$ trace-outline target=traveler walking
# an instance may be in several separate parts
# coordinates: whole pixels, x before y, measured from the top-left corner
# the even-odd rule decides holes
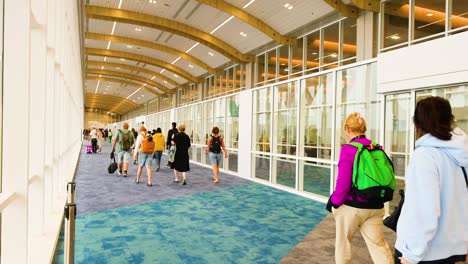
[[[162,132],[161,128],[158,127],[153,135],[153,137],[155,144],[155,148],[154,157],[155,161],[156,171],[159,171],[160,169],[160,165],[162,154],[164,150],[165,142],[163,134],[162,136]]]
[[[155,147],[155,143],[151,134],[147,132],[147,129],[142,125],[139,130],[139,134],[135,144],[134,159],[135,161],[138,152],[138,167],[136,179],[136,183],[138,184],[142,171],[143,166],[146,166],[148,178],[147,186],[152,186],[152,163],[154,152]]]
[[[95,153],[96,153],[98,147],[97,144],[98,138],[98,134],[96,129],[93,125],[92,128],[92,129],[90,133],[92,148],[92,152]]]
[[[183,178],[183,185],[187,185],[187,172],[190,171],[189,162],[189,157],[188,150],[191,145],[189,136],[185,134],[185,125],[180,123],[178,130],[179,131],[174,137],[172,141],[176,146],[175,159],[171,165],[171,169],[174,169],[175,180],[174,181],[178,183],[179,181],[179,172],[182,172]]]
[[[118,156],[118,175],[122,175],[122,172],[124,177],[127,177],[128,168],[131,157],[132,156],[130,152],[131,151],[131,147],[134,143],[134,137],[132,132],[128,130],[129,126],[128,123],[123,123],[123,129],[119,129],[117,132],[112,144],[112,152],[116,152],[114,151],[117,150]],[[115,148],[117,145],[117,149]]]
[[[354,161],[358,148],[349,144],[345,144],[341,149],[338,165],[338,173],[335,190],[331,196],[327,205],[327,209],[334,214],[336,225],[335,256],[335,262],[338,264],[347,264],[352,263],[351,243],[355,232],[360,230],[369,250],[373,262],[386,264],[393,263],[393,257],[389,246],[383,235],[383,229],[384,203],[379,200],[366,200],[352,192],[353,167]],[[348,116],[345,122],[344,129],[347,140],[351,143],[356,142],[365,145],[372,145],[372,141],[365,136],[366,128],[366,123],[364,118],[360,114],[355,112]]]
[[[212,135],[208,140],[206,150],[209,154],[209,158],[211,162],[213,170],[213,183],[219,183],[219,166],[221,162],[223,157],[222,152],[224,152],[224,157],[227,158],[228,156],[228,152],[225,146],[223,137],[219,136],[219,128],[217,127],[213,127],[212,131]]]
[[[418,102],[415,109],[413,118],[417,139],[415,144],[416,148],[412,154],[405,178],[406,189],[404,202],[397,226],[397,237],[395,247],[395,263],[440,263],[449,264],[457,262],[465,263],[468,244],[468,182],[466,172],[468,168],[468,136],[459,128],[455,128],[454,118],[449,101],[440,97],[428,97]]]

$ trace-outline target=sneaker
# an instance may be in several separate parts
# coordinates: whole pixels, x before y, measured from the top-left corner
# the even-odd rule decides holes
[[[124,171],[123,173],[123,177],[127,177],[127,171]]]
[[[118,173],[118,175],[122,175],[122,171],[119,170]]]
[[[156,169],[157,173],[160,169],[160,168],[159,165]]]
[[[187,184],[186,180],[183,180],[183,183],[181,184],[186,185]]]

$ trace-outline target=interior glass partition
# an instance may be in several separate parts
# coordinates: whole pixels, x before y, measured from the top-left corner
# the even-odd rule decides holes
[[[227,111],[226,121],[225,142],[226,147],[229,151],[229,156],[227,162],[227,168],[229,171],[233,171],[238,172],[238,155],[237,148],[238,150],[239,132],[239,96],[237,95],[226,97],[228,113]]]
[[[271,150],[270,146],[271,128],[271,107],[272,98],[271,87],[268,87],[254,91],[253,102],[254,107],[253,112],[254,116],[253,120],[252,141],[252,150],[255,152],[252,159],[254,171],[254,177],[269,181],[270,177],[270,156],[269,154]]]
[[[446,0],[434,0],[430,1],[424,0],[414,0],[414,39],[416,40],[421,38],[425,38],[429,36],[444,36],[445,29],[446,25]]]
[[[385,98],[385,151],[393,163],[396,177],[404,177],[406,167],[409,161],[410,143],[410,132],[412,124],[412,110],[410,105],[411,101],[411,94],[408,92],[399,94],[387,95]]]
[[[332,130],[332,118],[333,114],[332,109],[333,100],[334,74],[330,73],[324,75],[306,78],[302,80],[301,112],[303,113],[303,138],[303,149],[302,156],[312,158],[326,159],[331,160]]]
[[[409,39],[409,14],[410,16],[409,0],[391,0],[385,2],[381,10],[383,10],[382,14],[381,23],[382,23],[381,27],[382,31],[381,36],[381,48],[385,48],[402,44],[407,43]]]
[[[452,13],[450,16],[451,28],[454,29],[465,28],[465,32],[467,30],[468,22],[468,2],[466,1],[452,1],[452,8],[451,6]]]
[[[296,107],[298,98],[297,85],[295,81],[291,82],[285,83],[273,87],[274,94],[273,95],[274,100],[273,109],[273,126],[275,129],[273,130],[272,153],[281,155],[273,158],[272,182],[294,188],[296,183],[296,160],[286,157],[288,156],[296,156],[297,144],[296,136],[297,130],[297,111]]]

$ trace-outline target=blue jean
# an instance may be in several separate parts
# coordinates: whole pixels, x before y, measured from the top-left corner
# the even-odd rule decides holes
[[[162,154],[163,151],[156,151],[154,154],[155,165],[156,167],[160,167],[160,165]]]

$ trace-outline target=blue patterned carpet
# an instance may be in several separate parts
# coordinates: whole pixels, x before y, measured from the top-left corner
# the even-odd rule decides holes
[[[159,185],[149,188],[143,184],[135,185],[132,178],[126,181],[115,175],[93,176],[93,162],[107,162],[108,155],[93,155],[90,165],[90,157],[82,155],[79,166],[86,174],[79,173],[77,177],[77,194],[80,190],[80,181],[92,176],[94,183],[99,177],[108,180],[110,176],[115,188],[138,188],[140,194],[137,200],[126,195],[117,199],[115,192],[108,197],[111,202],[103,201],[105,205],[95,206],[100,200],[83,189],[87,196],[77,195],[77,206],[79,214],[76,220],[75,263],[235,263],[279,263],[327,214],[321,203],[233,176],[222,173],[220,186],[211,184],[211,170],[192,164],[187,188],[171,183],[172,177],[169,170],[159,176]],[[58,251],[54,263],[62,263],[62,252]],[[168,193],[165,197],[160,193]]]

